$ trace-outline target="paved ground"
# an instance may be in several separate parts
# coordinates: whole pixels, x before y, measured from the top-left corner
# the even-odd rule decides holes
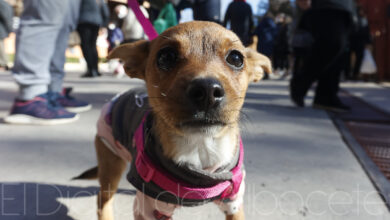
[[[374,106],[379,109],[385,112],[390,113],[390,88],[388,83],[380,84],[373,83],[355,82],[344,82],[346,83],[342,83],[342,87],[351,94],[362,99],[363,100],[367,103]]]
[[[247,219],[295,220],[302,219],[325,220],[331,219],[336,220],[381,220],[390,219],[390,214],[377,192],[358,162],[343,141],[339,133],[325,112],[309,108],[299,109],[293,107],[289,101],[286,81],[266,81],[250,86],[243,112],[243,139],[245,146],[245,164],[247,172],[247,188],[245,200],[245,210]],[[0,219],[95,219],[97,181],[70,181],[71,177],[96,164],[93,143],[95,124],[101,106],[115,94],[142,83],[136,80],[118,79],[107,76],[96,79],[80,79],[77,73],[68,73],[65,86],[73,86],[77,97],[85,99],[93,103],[94,107],[91,111],[81,114],[80,120],[72,124],[56,126],[13,126],[0,123]],[[132,219],[133,188],[123,178],[120,184],[121,191],[116,197],[114,206],[117,219]],[[5,116],[17,91],[16,87],[8,73],[0,73],[0,117]],[[212,203],[203,207],[179,209],[175,219],[222,219],[222,216]]]

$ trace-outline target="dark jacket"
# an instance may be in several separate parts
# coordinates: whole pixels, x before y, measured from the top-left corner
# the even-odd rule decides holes
[[[319,13],[324,13],[328,16],[334,16],[337,14],[343,14],[345,22],[349,28],[354,22],[355,10],[354,10],[356,6],[353,0],[313,0],[311,9],[307,10],[302,16],[296,28],[302,30],[311,31],[317,25],[314,21]],[[347,32],[350,31],[348,28]]]
[[[3,0],[0,0],[0,40],[1,40],[7,37],[12,30],[13,12],[12,7],[7,3]]]
[[[247,3],[243,1],[235,1],[231,3],[230,4],[226,12],[224,20],[224,26],[226,27],[227,24],[230,20],[230,26],[232,31],[238,35],[244,45],[247,46],[250,42],[251,32],[253,25],[252,15],[252,11],[251,6]]]
[[[192,8],[193,10],[193,14],[194,20],[213,21],[219,23],[220,23],[220,15],[221,1],[219,0],[195,0]]]
[[[288,25],[283,23],[278,23],[277,26],[276,33],[274,41],[274,49],[273,53],[276,54],[282,55],[286,55],[289,53],[288,36]]]
[[[329,9],[332,10],[339,10],[344,11],[350,14],[351,19],[354,12],[355,5],[354,0],[313,0],[312,3],[312,9],[317,10],[325,10]]]
[[[275,23],[272,18],[265,16],[260,22],[256,28],[254,33],[258,38],[257,51],[269,57],[271,57],[273,53],[274,41],[277,31],[277,27]]]
[[[93,24],[99,26],[107,26],[109,19],[109,11],[108,7],[104,1],[105,0],[82,0],[81,3],[80,7],[79,24]]]
[[[356,48],[356,47],[361,48],[363,48],[368,44],[372,43],[372,39],[371,37],[370,30],[367,18],[366,17],[358,16],[357,19],[357,21],[353,30],[351,34],[350,41],[351,47]]]

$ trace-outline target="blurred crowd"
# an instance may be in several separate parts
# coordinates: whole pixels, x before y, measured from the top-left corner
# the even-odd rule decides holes
[[[250,47],[267,56],[273,61],[274,71],[265,76],[280,78],[291,77],[290,86],[290,94],[292,102],[301,108],[305,105],[304,98],[314,82],[317,84],[313,107],[339,111],[348,111],[349,107],[344,105],[337,96],[341,75],[346,79],[357,79],[362,70],[369,72],[376,71],[365,64],[371,38],[367,18],[356,0],[319,0],[269,1],[267,12],[262,16],[254,15],[250,4],[243,0],[232,0],[222,18],[221,13],[221,0],[137,0],[141,12],[153,25],[158,34],[166,29],[179,23],[182,11],[188,8],[192,9],[193,19],[216,22],[230,29],[238,35],[244,45]],[[120,44],[129,43],[148,38],[134,11],[127,6],[127,0],[0,0],[0,69],[9,69],[3,41],[14,29],[16,34],[15,53],[12,74],[19,87],[19,93],[14,102],[10,114],[4,121],[11,123],[46,124],[66,123],[75,120],[79,117],[77,113],[91,109],[90,103],[76,99],[70,95],[71,89],[63,88],[65,53],[72,32],[77,31],[81,49],[87,65],[87,71],[80,77],[97,77],[101,75],[98,68],[99,57],[96,47],[97,38],[100,33],[107,33],[108,52]],[[117,76],[125,75],[122,65],[118,60],[109,61],[109,70]]]
[[[371,38],[368,20],[364,11],[357,0],[297,0],[293,2],[287,1],[269,1],[269,7],[265,15],[257,18],[257,26],[253,20],[250,5],[243,0],[235,0],[228,6],[223,24],[227,26],[230,21],[230,27],[240,38],[244,45],[252,47],[272,60],[274,72],[265,77],[284,78],[290,76],[290,98],[297,107],[305,107],[305,97],[309,89],[316,83],[313,107],[334,111],[340,111],[344,112],[351,110],[338,97],[340,79],[355,80],[376,72],[376,66],[370,50]]]

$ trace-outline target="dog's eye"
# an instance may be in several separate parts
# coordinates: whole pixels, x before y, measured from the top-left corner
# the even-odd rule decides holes
[[[240,52],[236,50],[232,50],[227,56],[226,59],[227,63],[231,66],[236,69],[241,69],[243,66],[244,60],[243,56]]]
[[[157,55],[157,66],[162,70],[167,71],[173,68],[176,63],[177,59],[177,53],[173,48],[167,47],[160,50]]]

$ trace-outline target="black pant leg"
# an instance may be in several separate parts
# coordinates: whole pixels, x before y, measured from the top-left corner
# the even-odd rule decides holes
[[[353,73],[353,77],[357,78],[360,73],[360,70],[362,63],[364,55],[364,51],[365,49],[364,45],[362,46],[357,46],[355,49],[355,53],[356,57],[354,65]]]
[[[94,71],[97,71],[98,69],[98,59],[99,59],[98,55],[97,48],[96,44],[99,31],[99,26],[95,25],[94,24],[91,28],[91,37],[90,42],[91,60],[91,65]]]
[[[88,71],[90,71],[92,68],[91,63],[91,59],[89,47],[89,41],[91,33],[90,32],[89,25],[85,24],[79,24],[77,28],[80,38],[80,44],[83,55],[87,64]]]
[[[97,72],[98,57],[96,45],[96,42],[98,34],[99,26],[91,24],[79,24],[77,28],[77,30],[79,33],[81,41],[81,48],[88,67],[88,71],[96,70]]]
[[[294,77],[292,82],[295,81],[295,89],[304,97],[314,81],[318,80],[318,86],[316,90],[315,100],[316,102],[327,103],[334,99],[337,99],[337,95],[339,84],[339,79],[342,68],[343,57],[347,44],[347,38],[349,30],[349,22],[348,13],[346,12],[334,10],[319,10],[312,14],[311,18],[312,25],[310,31],[314,39],[314,43],[310,52],[304,62],[302,74],[297,77]]]
[[[339,90],[340,75],[343,68],[348,39],[350,20],[349,22],[348,14],[344,12],[337,12],[329,10],[324,12],[321,22],[323,26],[317,29],[318,35],[321,36],[318,43],[320,43],[325,56],[323,58],[325,62],[319,75],[318,80],[318,86],[316,90],[315,101],[316,102],[324,104],[335,104],[338,100],[337,94]]]

